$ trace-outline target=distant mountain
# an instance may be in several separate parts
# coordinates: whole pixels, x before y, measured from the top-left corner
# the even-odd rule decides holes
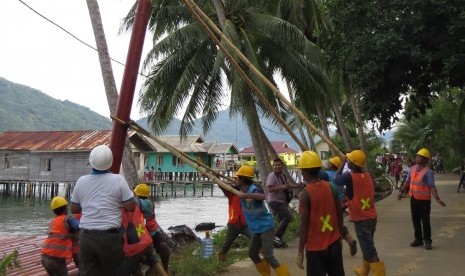
[[[207,134],[203,133],[201,122],[201,118],[196,120],[192,133],[201,135],[208,141],[215,141],[221,143],[231,142],[240,148],[248,147],[252,145],[251,139],[248,128],[242,117],[238,116],[229,117],[229,109],[220,111],[216,120]],[[286,141],[291,148],[298,150],[300,149],[287,132],[272,124],[271,120],[263,119],[261,123],[265,133],[270,140],[271,141]],[[179,135],[179,130],[181,121],[175,117],[172,122],[163,134],[164,135]],[[147,124],[147,117],[138,120],[139,124],[149,130],[151,129]]]
[[[111,120],[85,107],[66,100],[62,101],[58,100],[47,95],[38,90],[19,84],[14,83],[0,77],[0,131],[15,130],[22,131],[45,130],[65,130],[112,129]]]

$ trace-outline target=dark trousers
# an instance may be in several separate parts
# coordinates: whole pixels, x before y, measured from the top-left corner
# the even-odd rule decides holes
[[[343,276],[345,275],[343,263],[342,252],[342,241],[338,240],[330,245],[326,250],[320,251],[306,251],[307,276]]]
[[[431,241],[431,229],[430,220],[431,204],[431,200],[418,200],[412,197],[411,198],[410,203],[411,209],[412,223],[413,221],[415,240],[420,241],[424,240],[427,241]]]
[[[287,204],[286,203],[276,202],[269,202],[268,205],[273,214],[278,217],[278,226],[276,230],[275,236],[281,239],[284,235],[287,228],[292,218],[292,215]]]
[[[227,226],[227,230],[225,242],[222,247],[220,252],[222,253],[226,253],[228,252],[230,247],[237,237],[241,234],[245,235],[250,240],[252,235],[247,225],[235,224],[228,224]]]
[[[65,258],[59,258],[45,255],[41,255],[41,262],[46,271],[49,276],[67,276],[68,274],[67,266]]]

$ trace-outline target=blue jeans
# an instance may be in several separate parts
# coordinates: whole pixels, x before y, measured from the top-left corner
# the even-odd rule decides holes
[[[267,263],[274,269],[280,266],[280,264],[274,256],[273,249],[274,230],[272,229],[262,233],[253,233],[251,241],[249,247],[249,256],[251,260],[255,263],[259,263],[261,261],[261,257],[259,255],[261,249],[263,250],[263,254]]]
[[[367,261],[371,262],[375,261],[379,261],[378,256],[376,249],[374,245],[374,234],[376,229],[377,219],[371,219],[360,221],[355,221],[354,224],[357,237],[361,250],[363,254],[363,258]]]

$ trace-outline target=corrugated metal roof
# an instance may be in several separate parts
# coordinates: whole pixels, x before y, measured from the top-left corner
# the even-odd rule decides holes
[[[111,130],[87,130],[83,131],[18,131],[4,132],[0,133],[0,150],[23,150],[46,151],[62,151],[75,150],[90,151],[95,147],[102,144],[109,144],[111,134]]]
[[[222,143],[220,144],[214,144],[213,147],[212,145],[208,151],[209,154],[226,154],[230,152],[230,151],[234,153],[235,154],[237,154],[239,151],[235,145],[231,143]]]
[[[184,139],[181,140],[179,135],[171,135],[167,136],[157,136],[157,138],[166,143],[174,147],[182,152],[208,152],[202,145],[204,143],[204,139],[199,135],[194,135],[188,136]],[[147,136],[147,141],[154,147],[155,147],[157,152],[161,153],[165,153],[169,152],[169,151],[156,142],[151,138]]]
[[[277,154],[284,153],[297,153],[297,151],[289,147],[285,141],[272,141],[274,142],[270,142]],[[244,148],[241,152],[240,150],[240,154],[244,155],[245,154],[253,154],[256,152],[255,151],[252,145],[251,147]]]

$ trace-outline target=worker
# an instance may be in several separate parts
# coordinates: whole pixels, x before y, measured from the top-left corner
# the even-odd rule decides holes
[[[252,234],[252,238],[249,247],[249,257],[254,263],[258,272],[262,275],[271,275],[271,266],[278,276],[285,275],[289,275],[289,271],[287,265],[278,262],[273,253],[274,221],[272,215],[265,206],[265,195],[262,190],[257,187],[253,182],[254,172],[254,167],[247,165],[242,165],[234,176],[237,177],[237,182],[240,186],[241,192],[239,196],[241,199],[241,206],[249,228]],[[259,256],[261,249],[264,259]]]
[[[346,186],[346,195],[348,199],[348,205],[350,220],[353,221],[357,237],[363,256],[363,266],[354,266],[354,272],[358,275],[367,275],[371,270],[376,276],[385,275],[385,265],[380,260],[374,244],[374,234],[376,229],[377,219],[377,212],[374,203],[374,199],[375,183],[371,174],[364,169],[366,162],[366,156],[364,152],[360,150],[355,150],[346,154],[346,158],[343,163],[348,163],[349,171],[342,173],[344,166],[340,166],[336,174],[336,186]]]
[[[290,183],[283,171],[284,164],[282,160],[278,158],[273,161],[273,171],[267,177],[266,183],[267,193],[267,204],[273,215],[277,217],[278,225],[274,238],[274,247],[286,247],[286,243],[282,239],[288,226],[292,219],[292,214],[289,208],[289,202],[291,201],[293,193],[291,189],[296,189],[300,188],[300,185]]]
[[[345,198],[344,191],[344,187],[340,187],[335,184],[335,178],[336,172],[342,163],[341,159],[337,156],[329,158],[329,166],[326,172],[329,178],[329,182],[337,187],[338,192],[338,196],[339,202],[343,210],[347,207],[344,203]],[[357,243],[355,239],[351,235],[347,227],[343,224],[342,233],[343,238],[349,246],[350,250],[350,255],[353,256],[357,253]]]
[[[118,174],[114,174],[108,171],[113,162],[113,155],[111,149],[105,145],[99,145],[92,150],[89,156],[89,162],[92,167],[92,173],[87,175],[81,176],[76,183],[71,200],[71,210],[73,214],[77,214],[81,213],[79,244],[79,267],[81,275],[117,275],[121,263],[124,255],[120,229],[122,220],[121,213],[121,206],[130,212],[134,211],[136,205],[133,199],[133,193],[129,188],[128,184],[123,176]]]
[[[57,196],[52,199],[50,206],[51,210],[55,213],[55,218],[50,223],[47,233],[47,237],[45,240],[41,250],[41,262],[48,275],[68,275],[67,265],[66,261],[73,257],[72,244],[72,234],[79,231],[79,221],[73,217],[68,215],[68,203],[66,199],[60,196]]]
[[[245,236],[250,240],[252,235],[248,227],[247,222],[244,216],[241,205],[241,201],[239,197],[233,193],[225,189],[221,186],[219,186],[225,195],[228,199],[228,218],[225,241],[221,248],[221,249],[217,256],[220,262],[224,262],[230,247],[238,236],[241,234]],[[231,186],[238,191],[241,188],[238,186]]]
[[[411,215],[414,228],[414,232],[415,240],[409,245],[412,247],[421,247],[424,245],[426,250],[432,250],[431,227],[430,223],[431,201],[431,193],[439,205],[445,207],[446,205],[439,197],[437,189],[435,185],[434,176],[434,172],[427,166],[430,155],[429,149],[423,148],[417,152],[415,159],[416,164],[410,168],[406,179],[399,192],[398,200],[401,200],[403,193],[409,188]]]
[[[151,200],[149,199],[150,195],[150,187],[144,183],[140,183],[134,190],[134,194],[136,195],[135,202],[140,208],[143,214],[145,221],[145,225],[150,233],[153,241],[153,246],[160,257],[164,269],[167,274],[169,270],[170,249],[164,237],[164,233],[156,220],[155,211],[155,207]]]
[[[317,153],[312,151],[304,151],[298,162],[298,167],[301,171],[302,176],[307,185],[300,194],[299,203],[299,207],[301,219],[297,257],[296,263],[299,268],[304,269],[303,261],[305,248],[306,254],[306,259],[307,275],[318,276],[332,275],[333,276],[345,276],[344,272],[341,237],[343,221],[342,212],[338,197],[338,192],[336,187],[332,185],[327,181],[321,180],[320,175],[322,164],[321,160]]]

